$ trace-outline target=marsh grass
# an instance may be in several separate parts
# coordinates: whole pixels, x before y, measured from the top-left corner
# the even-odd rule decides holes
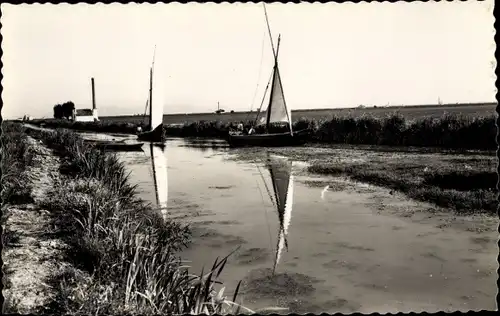
[[[328,118],[312,118],[302,117],[294,121],[293,126],[294,130],[309,129],[313,131],[309,140],[311,142],[347,144],[434,147],[453,149],[471,149],[492,150],[497,148],[495,140],[496,134],[496,115],[482,116],[470,116],[446,113],[439,117],[426,117],[414,119],[408,119],[399,113],[395,112],[382,117],[366,114],[354,116],[334,115]],[[182,124],[170,125],[165,125],[166,135],[177,137],[207,137],[226,138],[229,130],[236,127],[238,122],[226,122],[214,120],[208,121],[186,122]],[[108,132],[135,133],[136,129],[140,124],[127,122],[105,121],[88,123],[82,122],[71,122],[63,120],[38,120],[33,123],[38,124],[44,122],[47,126],[68,128],[99,132]],[[243,124],[248,127],[253,122],[246,120]],[[274,132],[283,131],[278,128]]]
[[[423,167],[411,168],[411,166],[387,163],[364,163],[348,165],[319,162],[307,167],[310,172],[337,176],[346,175],[355,180],[385,187],[402,192],[411,198],[430,203],[446,208],[451,208],[461,213],[487,212],[492,213],[496,212],[497,206],[497,199],[496,188],[498,176],[494,171],[474,170],[457,170],[446,168],[433,168],[426,171]]]
[[[438,118],[429,117],[409,120],[397,113],[393,113],[381,118],[365,115],[354,117],[346,117],[334,116],[330,119],[315,123],[307,119],[302,119],[294,125],[300,124],[305,126],[309,124],[316,125],[314,139],[319,142],[376,145],[401,146],[436,147],[455,149],[496,149],[495,137],[496,135],[495,116],[474,117],[452,114],[445,114]]]
[[[43,140],[49,146],[56,149],[66,162],[70,171],[66,180],[59,183],[47,195],[45,206],[52,211],[52,227],[71,245],[66,254],[67,260],[90,276],[86,278],[73,272],[53,277],[54,285],[59,291],[57,302],[46,307],[45,311],[54,312],[62,310],[66,313],[77,314],[117,313],[140,314],[172,313],[177,314],[222,314],[242,311],[253,312],[235,303],[239,285],[230,301],[225,295],[218,278],[227,262],[229,255],[215,262],[211,270],[196,275],[189,272],[189,267],[176,256],[176,252],[188,245],[190,237],[189,227],[170,220],[165,221],[150,205],[136,198],[135,187],[128,184],[128,176],[123,165],[114,155],[103,152],[83,143],[79,136],[66,130],[52,132],[30,131],[33,135]]]

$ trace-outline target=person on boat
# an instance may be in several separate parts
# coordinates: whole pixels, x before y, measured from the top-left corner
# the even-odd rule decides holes
[[[248,135],[254,134],[255,133],[255,129],[253,127],[249,127],[251,128],[248,130]]]
[[[142,128],[143,127],[139,126],[137,128],[137,133],[141,133],[142,132]]]
[[[239,123],[237,126],[237,130],[242,132],[244,130],[243,123]]]

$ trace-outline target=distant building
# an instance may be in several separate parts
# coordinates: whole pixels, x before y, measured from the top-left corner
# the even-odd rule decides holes
[[[75,109],[73,112],[73,121],[78,122],[90,122],[99,121],[98,116],[97,109],[95,108],[93,109]]]
[[[92,100],[92,104],[93,108],[91,109],[73,109],[72,117],[73,121],[78,122],[90,122],[99,121],[98,116],[97,108],[95,100],[95,93],[94,78],[91,78]]]

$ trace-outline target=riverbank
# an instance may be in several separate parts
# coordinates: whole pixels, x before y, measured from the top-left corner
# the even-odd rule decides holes
[[[80,137],[68,131],[44,132],[26,129],[14,124],[4,124],[2,155],[3,170],[12,176],[4,179],[4,199],[2,224],[4,228],[4,264],[7,303],[3,312],[16,313],[63,313],[67,314],[124,313],[196,313],[219,314],[233,311],[239,307],[235,302],[237,290],[232,301],[226,299],[216,283],[228,257],[216,261],[212,268],[199,276],[191,274],[176,253],[189,243],[190,228],[170,220],[164,220],[152,207],[136,197],[135,186],[130,185],[123,164],[114,156],[84,144]],[[19,175],[25,182],[15,180]]]
[[[45,306],[55,299],[56,293],[50,284],[53,274],[58,274],[67,267],[66,263],[61,257],[62,252],[67,246],[61,239],[51,233],[49,210],[42,207],[44,196],[49,188],[58,178],[58,172],[56,168],[58,160],[49,150],[40,145],[38,141],[26,135],[25,131],[18,125],[4,123],[2,137],[2,166],[3,178],[2,203],[3,252],[2,257],[4,264],[3,268],[4,276],[3,283],[5,287],[3,291],[4,297],[3,313],[24,313],[43,312]]]
[[[309,128],[312,132],[308,143],[343,144],[399,146],[435,147],[446,149],[460,149],[495,150],[497,146],[495,140],[497,130],[495,124],[497,115],[473,116],[454,114],[444,114],[439,117],[408,118],[398,113],[391,113],[382,118],[367,114],[359,116],[348,116],[331,115],[326,118],[317,118],[301,117],[293,122],[294,131]],[[168,124],[164,127],[167,136],[176,137],[193,137],[226,138],[229,130],[236,127],[237,121],[229,121],[213,120],[207,121],[185,122],[181,124]],[[138,126],[144,127],[143,123],[123,121],[73,122],[63,120],[47,119],[45,120],[36,120],[29,122],[38,125],[44,124],[48,127],[59,128],[66,128],[85,131],[135,134]],[[245,119],[246,126],[252,124],[249,120]]]

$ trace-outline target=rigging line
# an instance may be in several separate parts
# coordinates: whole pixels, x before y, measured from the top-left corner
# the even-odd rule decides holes
[[[147,111],[149,103],[149,102],[148,98],[146,101],[145,110],[143,116],[146,116]]]
[[[155,57],[156,51],[156,45],[155,43],[153,56],[152,67],[152,73],[154,70]]]
[[[263,60],[264,48],[265,30],[262,37],[261,48],[261,53],[259,70],[257,79],[257,83],[252,100],[250,111],[251,112],[252,112],[259,85],[260,77],[261,77]],[[248,119],[248,115],[250,114],[249,112],[246,119]]]
[[[156,43],[154,47],[154,48],[152,64],[151,69],[151,75],[152,75],[154,70],[154,66],[156,51]],[[143,117],[143,121],[146,117],[146,115],[149,103],[149,92],[147,97],[145,109]]]
[[[266,22],[268,30],[271,43],[273,54],[273,55],[276,60],[276,52],[274,46],[274,45],[270,28],[267,12],[266,7],[264,2],[263,1],[263,5],[266,21]]]
[[[265,89],[264,94],[262,99],[261,104],[258,111],[253,125],[256,125],[258,118],[265,100],[266,94],[272,79],[274,72],[274,68],[273,71],[272,71],[269,79]]]

